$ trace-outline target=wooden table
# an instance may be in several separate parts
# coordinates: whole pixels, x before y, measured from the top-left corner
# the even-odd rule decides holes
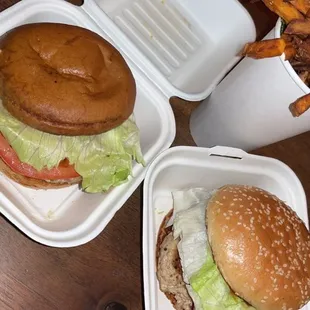
[[[2,217],[0,217],[0,309],[30,310],[103,310],[105,302],[111,300],[119,301],[126,305],[127,309],[138,310],[143,308],[142,289],[141,221],[142,207],[140,186],[101,234],[94,240],[83,246],[69,249],[56,249],[43,246],[30,240]],[[301,180],[309,199],[310,191],[310,167],[309,163],[310,149],[310,132],[258,150],[253,153],[277,158],[288,164],[297,174]],[[188,131],[188,116],[197,103],[186,103],[172,98],[171,102],[177,122],[177,136],[173,145],[195,145]],[[241,1],[250,10],[258,28],[258,34],[259,38],[265,35],[275,23],[275,17],[261,3],[249,5],[247,0]],[[0,10],[4,9],[17,1],[11,0],[0,0]]]

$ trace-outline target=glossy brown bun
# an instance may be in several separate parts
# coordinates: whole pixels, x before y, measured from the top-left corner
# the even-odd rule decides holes
[[[27,24],[13,29],[0,38],[0,95],[7,110],[16,118],[29,126],[48,133],[64,135],[89,135],[102,133],[120,125],[132,114],[134,107],[136,92],[135,82],[132,73],[120,53],[110,44],[100,36],[86,29],[69,25],[50,23]]]
[[[24,186],[36,189],[55,189],[67,187],[81,182],[81,177],[71,179],[67,180],[47,181],[35,179],[23,176],[14,172],[0,159],[0,174],[2,173],[12,180]]]
[[[299,309],[310,300],[310,234],[306,227],[296,214],[283,202],[269,193],[255,187],[239,186],[232,185],[220,188],[209,202],[207,208],[207,219],[208,235],[216,263],[226,281],[235,292],[257,309],[266,310],[290,309],[295,310]]]

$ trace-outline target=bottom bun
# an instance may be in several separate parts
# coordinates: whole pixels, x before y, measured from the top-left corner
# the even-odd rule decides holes
[[[82,179],[83,178],[79,177],[67,180],[46,181],[27,177],[16,173],[0,159],[0,173],[2,173],[12,180],[24,186],[36,189],[57,189],[66,187],[71,186],[71,185],[80,183]]]

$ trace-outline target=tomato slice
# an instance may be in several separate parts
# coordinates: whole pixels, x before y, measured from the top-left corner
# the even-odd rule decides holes
[[[0,157],[14,172],[24,176],[36,179],[45,180],[65,180],[75,178],[80,176],[75,170],[73,165],[70,165],[68,160],[66,159],[60,162],[59,166],[54,168],[50,169],[45,168],[38,172],[35,168],[28,164],[21,162],[18,157],[16,153],[12,148],[4,137],[0,133]]]

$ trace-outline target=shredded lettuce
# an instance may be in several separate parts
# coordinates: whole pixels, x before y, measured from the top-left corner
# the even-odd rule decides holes
[[[222,276],[215,263],[212,256],[210,247],[208,247],[206,260],[203,266],[196,274],[192,276],[190,280],[190,284],[192,288],[196,293],[199,297],[202,305],[202,310],[222,310],[226,309],[235,310],[251,309],[255,309],[247,304],[245,301],[234,294]]]
[[[174,237],[175,239],[180,238],[180,242],[178,244],[178,249],[183,268],[183,277],[186,283],[188,282],[192,275],[196,273],[203,265],[205,260],[207,247],[207,236],[205,222],[205,202],[210,198],[210,194],[203,189],[196,188],[194,189],[190,189],[186,191],[177,191],[173,193],[174,213],[174,221],[173,225]]]
[[[193,188],[185,191],[177,191],[172,193],[173,197],[174,211],[174,220],[173,224],[174,238],[180,238],[178,249],[183,272],[183,277],[187,285],[188,292],[193,300],[196,310],[221,310],[228,309],[232,310],[255,309],[249,306],[246,302],[234,294],[222,276],[214,261],[211,249],[208,241],[205,221],[206,211],[206,205],[213,192],[207,191],[202,188]]]
[[[144,161],[140,146],[140,141],[139,130],[135,122],[133,115],[120,126],[107,132],[98,135],[86,136],[64,136],[45,133],[30,127],[22,123],[15,118],[0,104],[0,131],[10,144],[17,154],[21,161],[30,165],[39,171],[45,168],[50,169],[57,166],[61,160],[67,158],[71,164],[75,164],[75,169],[82,177],[82,189],[88,193],[104,192],[127,181],[132,172],[132,159],[144,166]]]

